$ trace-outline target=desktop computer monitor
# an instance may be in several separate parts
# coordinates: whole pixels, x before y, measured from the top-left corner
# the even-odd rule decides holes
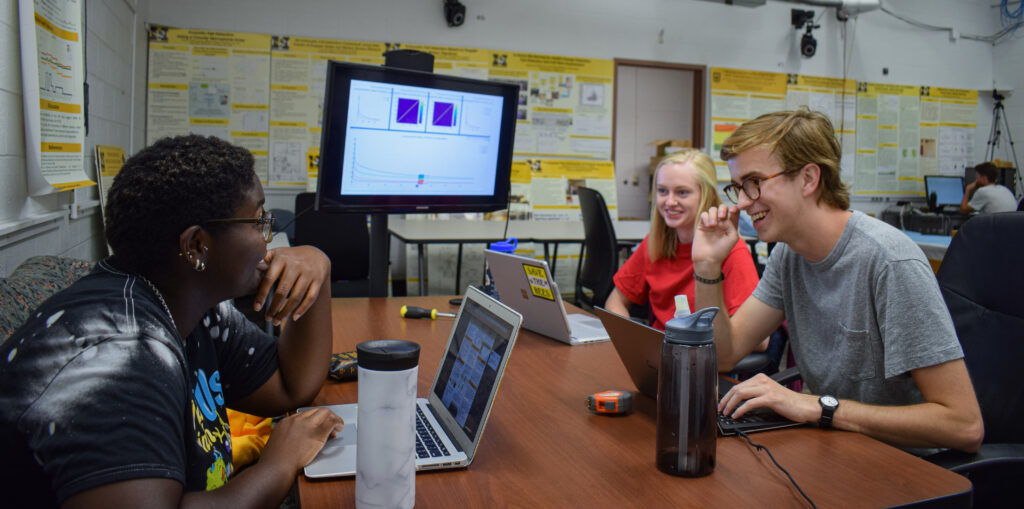
[[[518,85],[456,77],[403,69],[330,61],[327,68],[318,186],[318,209],[374,213],[486,212],[507,208],[519,89]]]
[[[925,176],[925,188],[928,199],[930,205],[932,205],[932,198],[934,194],[934,206],[940,208],[947,205],[959,206],[962,201],[964,193],[963,177],[941,176]]]

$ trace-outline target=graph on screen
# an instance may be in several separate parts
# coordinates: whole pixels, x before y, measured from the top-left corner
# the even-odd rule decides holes
[[[488,195],[493,194],[502,106],[502,97],[419,87],[352,80],[350,92],[341,184],[341,195],[409,194],[426,195]]]

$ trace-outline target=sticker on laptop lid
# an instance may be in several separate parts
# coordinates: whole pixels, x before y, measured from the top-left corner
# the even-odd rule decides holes
[[[555,301],[554,296],[546,271],[543,267],[539,267],[527,264],[523,264],[524,270],[526,274],[531,292],[534,296],[548,300]]]

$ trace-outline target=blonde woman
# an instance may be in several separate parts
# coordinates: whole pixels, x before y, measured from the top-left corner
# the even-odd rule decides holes
[[[701,212],[721,204],[715,185],[716,179],[714,166],[709,156],[696,149],[684,149],[666,156],[656,167],[653,190],[655,211],[652,215],[651,231],[613,278],[615,285],[604,306],[609,310],[627,317],[630,303],[641,304],[650,303],[653,327],[663,330],[675,311],[674,296],[685,293],[693,312],[695,283],[691,251],[695,228]],[[746,300],[758,283],[758,276],[747,246],[740,238],[732,249],[722,267],[722,283],[726,306],[730,315]]]

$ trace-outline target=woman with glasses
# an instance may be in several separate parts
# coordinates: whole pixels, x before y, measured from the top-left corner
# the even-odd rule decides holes
[[[701,212],[721,204],[715,185],[716,180],[715,169],[710,157],[696,149],[684,149],[666,156],[657,166],[654,178],[654,198],[655,213],[652,213],[651,231],[614,277],[615,286],[604,306],[609,310],[628,317],[628,305],[650,303],[653,327],[664,330],[667,321],[673,317],[675,310],[675,295],[685,294],[693,312],[695,276],[690,252],[696,224]],[[738,240],[723,265],[722,282],[726,305],[731,315],[751,293],[759,280],[747,244]]]
[[[262,416],[280,415],[312,400],[325,380],[332,343],[329,284],[330,263],[322,252],[307,246],[267,251],[274,219],[264,210],[264,194],[248,151],[212,137],[184,136],[160,140],[128,160],[112,184],[106,209],[106,237],[114,255],[99,262],[95,270],[46,302],[0,349],[0,430],[0,454],[7,466],[5,498],[12,506],[155,507],[201,504],[237,507],[278,504],[300,470],[344,423],[326,408],[280,420],[258,463],[234,476],[227,407]],[[255,293],[258,304],[277,286],[263,312],[283,329],[280,340],[268,335],[234,308],[229,299]]]

